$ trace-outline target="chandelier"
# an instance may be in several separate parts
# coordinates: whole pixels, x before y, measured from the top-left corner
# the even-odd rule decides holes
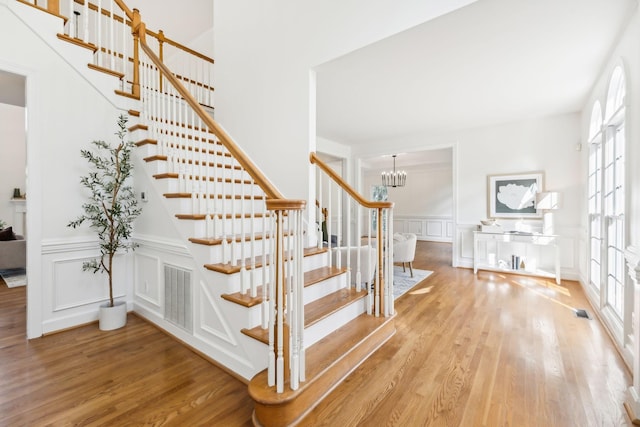
[[[392,155],[393,159],[393,171],[386,172],[382,172],[382,185],[389,187],[401,187],[405,186],[406,180],[407,175],[405,171],[396,171],[396,154]]]

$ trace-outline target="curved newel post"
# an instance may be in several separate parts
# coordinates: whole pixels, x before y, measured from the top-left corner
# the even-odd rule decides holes
[[[275,245],[272,255],[274,260],[271,266],[272,270],[269,293],[270,297],[268,385],[275,386],[278,393],[283,393],[285,382],[289,382],[292,389],[298,389],[300,381],[304,381],[305,376],[304,332],[304,308],[302,295],[304,286],[302,263],[303,259],[302,238],[303,240],[302,215],[306,202],[302,200],[270,200],[266,202],[267,210],[272,213],[274,223],[272,230]]]

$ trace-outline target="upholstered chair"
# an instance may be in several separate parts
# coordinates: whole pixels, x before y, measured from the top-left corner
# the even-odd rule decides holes
[[[413,276],[412,262],[414,261],[417,240],[417,236],[412,233],[394,233],[393,240],[393,263],[402,263],[403,271],[406,271],[406,265],[408,262],[412,278]]]

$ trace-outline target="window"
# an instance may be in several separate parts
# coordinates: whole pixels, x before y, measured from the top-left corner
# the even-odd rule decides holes
[[[625,299],[624,294],[625,272],[624,256],[625,238],[625,148],[626,144],[625,133],[625,106],[626,84],[623,70],[619,66],[614,69],[611,77],[607,94],[604,115],[604,121],[600,103],[596,102],[592,111],[589,136],[588,199],[589,213],[590,283],[598,292],[601,307],[608,310],[614,320],[621,326],[624,318]]]

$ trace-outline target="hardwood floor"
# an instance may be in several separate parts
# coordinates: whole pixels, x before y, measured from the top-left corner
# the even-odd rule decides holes
[[[564,280],[561,287],[548,280],[481,272],[475,277],[471,270],[450,268],[451,248],[450,244],[419,242],[414,268],[433,270],[434,274],[396,301],[396,335],[361,366],[308,415],[302,426],[630,426],[622,405],[623,395],[632,379],[599,321],[577,318],[571,308],[591,309],[578,283]],[[99,332],[94,324],[31,341],[25,341],[25,288],[8,289],[0,280],[0,426],[97,425],[249,426],[252,409],[246,386],[132,314],[127,327],[119,331]]]

